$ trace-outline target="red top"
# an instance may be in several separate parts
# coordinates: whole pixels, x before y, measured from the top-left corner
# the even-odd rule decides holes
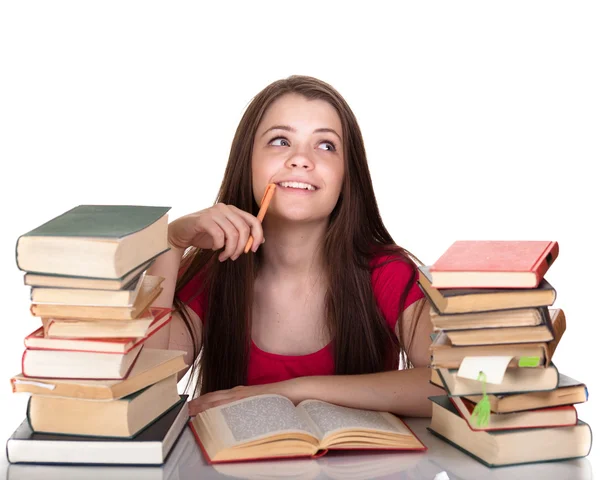
[[[297,356],[283,355],[263,351],[252,341],[248,364],[247,385],[254,385],[272,383],[303,376],[322,375],[331,375],[335,374],[332,342],[320,350],[310,354]],[[373,268],[371,275],[373,289],[376,301],[390,329],[394,332],[399,314],[399,306],[400,298],[410,280],[412,270],[410,266],[404,262],[397,260],[380,267]],[[198,290],[201,279],[197,274],[177,295],[184,302],[188,301]],[[203,321],[203,312],[206,306],[206,298],[202,295],[198,295],[187,304],[199,317]],[[407,307],[424,296],[415,280],[411,286],[404,306]],[[392,257],[386,256],[376,258],[371,262],[371,266],[379,264]]]

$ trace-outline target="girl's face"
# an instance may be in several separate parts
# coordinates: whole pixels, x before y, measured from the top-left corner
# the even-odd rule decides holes
[[[252,181],[254,198],[259,205],[266,187],[270,183],[276,183],[277,187],[269,208],[269,216],[276,216],[295,221],[313,221],[327,218],[335,207],[341,191],[344,172],[342,125],[336,110],[324,100],[309,100],[298,94],[286,94],[272,103],[265,113],[254,138],[252,158]]]

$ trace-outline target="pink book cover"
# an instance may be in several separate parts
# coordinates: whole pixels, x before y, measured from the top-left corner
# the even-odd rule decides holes
[[[558,255],[559,249],[557,241],[535,241],[507,240],[503,241],[471,240],[461,240],[453,243],[429,269],[435,283],[435,272],[514,272],[534,275],[537,281],[535,286],[539,283]],[[469,287],[467,284],[461,287]]]

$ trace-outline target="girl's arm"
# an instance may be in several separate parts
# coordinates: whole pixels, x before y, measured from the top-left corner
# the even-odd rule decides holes
[[[161,293],[152,304],[152,306],[159,307],[172,308],[174,299],[175,287],[179,269],[184,250],[170,245],[170,250],[164,253],[157,258],[149,268],[147,272],[150,275],[163,277],[164,279],[161,285],[163,289]],[[173,318],[170,323],[166,325],[145,341],[145,345],[151,348],[168,349],[171,326],[177,319]]]
[[[383,411],[415,417],[431,417],[431,402],[427,397],[444,394],[443,390],[430,383],[431,371],[428,367],[429,355],[430,335],[433,329],[429,315],[429,309],[425,299],[420,299],[406,309],[403,328],[404,338],[411,339],[412,328],[415,328],[412,344],[407,345],[409,359],[415,368],[362,375],[340,375],[317,377],[303,377],[290,380],[284,391],[287,390],[289,398],[295,403],[311,398],[349,407]]]
[[[152,305],[159,307],[172,308],[173,304],[176,284],[182,257],[185,249],[175,247],[171,245],[171,249],[158,257],[148,270],[148,274],[164,277],[162,285],[163,290]],[[170,322],[145,341],[145,347],[150,348],[176,350],[181,350],[187,352],[184,358],[187,365],[191,366],[194,362],[193,353],[193,342],[183,320],[179,314],[173,314]],[[202,324],[197,314],[189,308],[185,307],[188,315],[191,319],[201,338],[201,333]],[[189,368],[178,373],[178,380],[182,378]]]
[[[429,314],[430,310],[424,298],[415,302],[406,309],[404,314],[403,331],[409,359],[415,368],[370,374],[299,377],[291,380],[259,386],[239,387],[229,390],[210,393],[202,396],[192,402],[189,409],[192,415],[209,408],[249,396],[267,393],[274,393],[286,396],[296,403],[309,399],[316,399],[348,407],[391,412],[401,415],[423,417],[431,416],[432,406],[428,396],[444,394],[443,390],[430,384],[429,354],[430,336],[433,329]]]
[[[288,385],[289,397],[296,403],[310,398],[350,407],[391,412],[401,415],[424,417],[431,416],[432,406],[428,396],[444,394],[443,390],[430,383],[431,370],[428,366],[430,358],[429,347],[431,343],[430,336],[433,330],[429,307],[424,298],[412,303],[405,311],[403,327],[403,338],[407,339],[408,357],[414,367],[406,370],[390,371],[372,374],[311,377],[303,377],[291,380]]]

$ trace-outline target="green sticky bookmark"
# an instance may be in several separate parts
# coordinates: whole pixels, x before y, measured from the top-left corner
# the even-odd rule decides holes
[[[481,400],[477,403],[471,415],[471,418],[476,424],[479,428],[486,427],[489,423],[491,408],[490,402],[486,392],[486,384],[487,378],[484,372],[480,370],[477,380],[482,382],[482,391],[483,395]]]
[[[519,358],[518,365],[520,367],[537,367],[539,364],[540,358],[535,356],[524,356]]]

